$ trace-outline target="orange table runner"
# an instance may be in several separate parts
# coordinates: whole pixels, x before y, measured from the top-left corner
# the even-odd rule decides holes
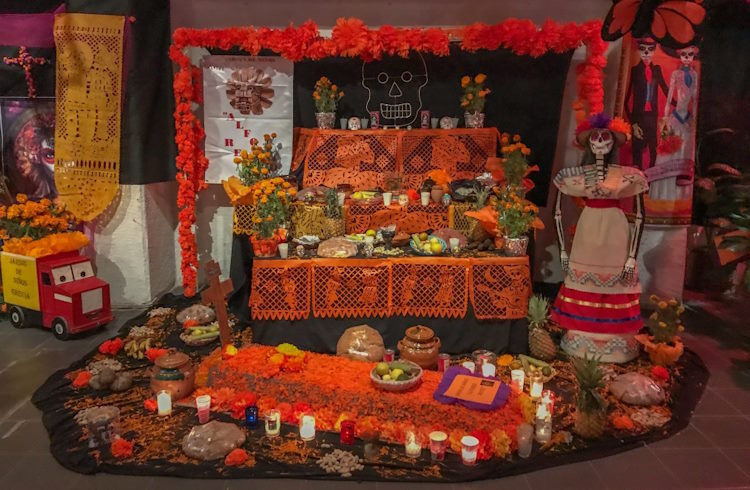
[[[523,318],[526,314],[531,287],[528,257],[488,257],[475,258],[425,257],[329,259],[325,258],[301,259],[254,259],[250,300],[252,318],[258,320],[300,320],[308,317],[311,309],[315,317],[339,318],[350,317],[417,316],[459,318],[466,316],[468,301],[471,301],[475,316],[480,319],[506,319]]]
[[[499,133],[496,128],[459,129],[367,130],[331,130],[298,128],[295,132],[296,139],[291,170],[305,164],[303,183],[305,187],[321,185],[334,188],[339,184],[351,184],[355,190],[383,188],[385,176],[390,173],[401,174],[403,188],[418,188],[431,170],[442,169],[454,179],[473,178],[485,171],[486,158],[496,156]]]

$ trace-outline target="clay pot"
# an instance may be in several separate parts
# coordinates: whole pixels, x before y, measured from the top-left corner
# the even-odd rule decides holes
[[[444,194],[445,194],[445,191],[441,185],[432,185],[431,192],[431,199],[436,203],[440,203]]]
[[[681,340],[677,336],[673,340],[673,346],[666,343],[653,343],[653,337],[646,335],[636,335],[635,338],[643,345],[645,350],[649,355],[650,360],[654,365],[667,366],[674,364],[681,356],[684,350],[684,346]]]
[[[404,338],[398,342],[399,358],[414,362],[424,369],[435,369],[439,352],[441,344],[440,339],[436,337],[433,330],[425,326],[417,325],[407,329]]]
[[[170,349],[169,353],[159,357],[155,361],[155,365],[152,372],[150,385],[152,390],[155,394],[163,390],[170,392],[173,401],[179,400],[186,397],[192,392],[194,387],[195,371],[189,357],[185,354],[174,349]]]

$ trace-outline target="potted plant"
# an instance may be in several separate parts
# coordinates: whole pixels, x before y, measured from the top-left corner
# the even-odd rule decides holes
[[[325,192],[325,200],[326,202],[324,211],[326,222],[326,234],[330,237],[343,236],[345,233],[345,223],[343,219],[342,207],[339,203],[337,192],[335,189],[327,189]]]
[[[286,230],[284,226],[288,218],[290,203],[297,191],[290,184],[279,177],[274,178],[260,181],[254,184],[252,188],[252,204],[255,210],[252,222],[252,229],[251,242],[253,246],[254,256],[265,257],[275,256],[278,244],[286,239]]]
[[[280,161],[281,159],[279,151],[281,147],[281,143],[275,144],[276,133],[264,134],[264,141],[262,146],[256,138],[250,138],[251,148],[249,152],[243,149],[240,153],[240,156],[234,158],[234,162],[237,166],[238,175],[243,184],[249,187],[261,180],[270,178],[280,167]]]
[[[343,91],[339,91],[337,86],[331,82],[328,78],[324,76],[317,81],[313,93],[313,98],[316,110],[316,120],[319,129],[329,129],[333,128],[335,121],[335,114],[338,102],[344,95]]]
[[[558,348],[548,329],[549,317],[549,303],[548,299],[540,295],[534,295],[529,300],[527,319],[529,322],[529,333],[528,338],[530,355],[538,359],[544,361],[551,361],[557,356]]]
[[[521,197],[513,187],[506,187],[499,195],[497,201],[498,225],[499,235],[503,236],[503,249],[508,256],[525,256],[529,240],[528,233],[539,222],[538,213],[538,207],[529,201]]]
[[[649,317],[647,324],[650,335],[640,334],[635,338],[643,345],[653,364],[663,366],[669,366],[678,360],[683,353],[684,347],[678,333],[685,331],[680,317],[684,310],[684,306],[675,299],[666,301],[656,295],[651,295],[650,300],[657,308]]]
[[[578,358],[572,360],[573,366],[578,387],[574,429],[577,434],[586,439],[599,438],[603,433],[607,423],[607,404],[600,391],[604,384],[604,376],[599,367],[599,359],[586,357],[582,359]]]
[[[486,74],[479,73],[473,79],[467,75],[461,78],[461,86],[463,90],[463,95],[461,96],[460,103],[465,112],[465,124],[467,128],[480,128],[484,127],[484,113],[482,112],[484,108],[486,96],[490,93],[489,89],[484,87],[484,83],[486,79]]]

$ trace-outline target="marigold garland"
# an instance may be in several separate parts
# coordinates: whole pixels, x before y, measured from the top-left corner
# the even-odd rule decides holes
[[[548,52],[562,53],[584,45],[588,48],[586,60],[577,67],[578,101],[587,107],[588,114],[603,111],[603,70],[606,64],[605,52],[607,44],[600,36],[602,22],[598,20],[565,24],[549,21],[538,27],[530,20],[509,19],[494,25],[479,23],[454,29],[426,28],[396,28],[388,25],[373,29],[368,28],[361,19],[339,18],[329,38],[322,38],[315,22],[308,21],[297,27],[292,24],[283,29],[245,27],[222,29],[201,29],[179,28],[173,32],[173,43],[169,51],[170,58],[180,67],[173,82],[176,105],[174,114],[178,152],[176,160],[178,188],[177,202],[179,210],[179,242],[182,253],[181,266],[185,296],[195,295],[198,265],[197,245],[193,229],[196,220],[195,209],[196,195],[207,186],[204,179],[208,161],[200,144],[205,134],[201,123],[192,111],[191,103],[202,103],[201,70],[193,65],[183,50],[188,47],[216,48],[226,50],[237,47],[251,55],[258,55],[261,50],[269,50],[291,61],[316,60],[331,56],[356,57],[368,62],[389,55],[408,56],[410,51],[442,56],[450,54],[450,40],[459,41],[459,48],[466,51],[509,49],[516,55],[538,57]]]

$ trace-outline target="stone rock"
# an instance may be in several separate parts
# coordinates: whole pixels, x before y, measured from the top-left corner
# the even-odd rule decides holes
[[[233,424],[213,420],[203,425],[194,426],[191,430],[184,438],[182,444],[183,452],[190,457],[208,461],[223,458],[231,451],[244,443],[246,437],[244,433],[239,427]]]
[[[628,404],[643,406],[654,405],[663,403],[666,397],[663,389],[650,378],[641,374],[634,372],[630,372],[617,377],[610,383],[609,390],[616,398]]]
[[[109,368],[104,368],[99,372],[99,377],[102,385],[107,386],[111,385],[115,379],[115,371]]]
[[[90,380],[89,381],[89,385],[92,389],[97,390],[102,390],[107,389],[109,385],[104,383],[102,379],[100,374],[99,374],[92,376]]]
[[[384,343],[382,337],[378,331],[367,325],[359,325],[347,329],[342,335],[337,343],[337,355],[347,357],[354,360],[377,362],[381,361],[384,353]]]
[[[183,323],[187,320],[195,320],[200,325],[206,324],[212,322],[216,317],[214,310],[207,306],[200,304],[196,304],[182,310],[177,314],[176,318],[178,322]]]
[[[133,379],[131,374],[127,373],[118,373],[111,384],[110,389],[114,392],[121,392],[130,389],[133,383]]]

